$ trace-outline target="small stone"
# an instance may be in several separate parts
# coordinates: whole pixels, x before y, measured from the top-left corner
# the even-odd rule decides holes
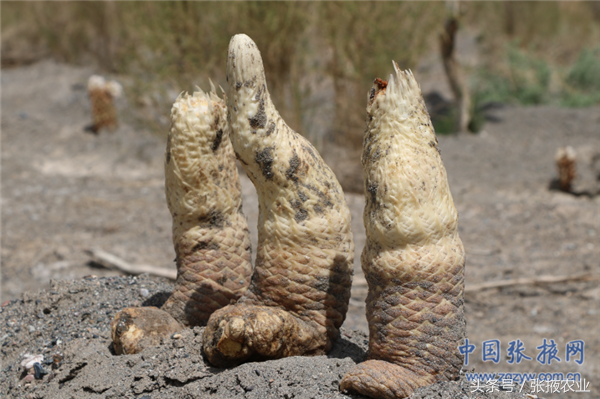
[[[182,335],[178,333],[174,333],[171,337],[173,339],[179,339],[183,336]]]
[[[42,379],[45,374],[47,374],[47,373],[44,369],[40,363],[35,363],[33,366],[35,379]]]
[[[36,328],[34,326],[30,325],[29,325],[28,329],[30,333],[35,332],[36,330]]]
[[[35,379],[34,375],[28,374],[25,378],[24,376],[24,380],[26,383],[30,383]]]
[[[142,297],[148,297],[149,295],[149,291],[145,288],[141,288],[139,292]]]
[[[32,369],[33,369],[35,363],[40,363],[44,361],[44,355],[40,354],[38,355],[32,355],[28,353],[24,355],[23,354],[23,358],[20,364],[21,368],[28,371]]]

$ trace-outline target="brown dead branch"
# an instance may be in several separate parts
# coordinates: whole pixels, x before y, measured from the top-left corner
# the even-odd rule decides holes
[[[522,278],[488,282],[479,284],[473,284],[466,286],[465,293],[476,292],[488,289],[499,288],[521,285],[537,285],[559,283],[578,281],[593,281],[600,280],[600,275],[595,275],[587,273],[570,276],[554,276],[546,275],[533,278]],[[366,294],[367,280],[361,276],[353,276],[352,293],[355,295],[362,294]]]
[[[570,276],[541,276],[534,278],[522,278],[488,282],[485,283],[468,285],[465,289],[465,293],[476,292],[488,289],[514,286],[519,285],[536,285],[568,282],[577,281],[589,281],[600,280],[600,276],[587,273]]]
[[[177,271],[175,270],[148,265],[133,265],[120,258],[101,249],[96,248],[92,249],[86,249],[85,252],[91,257],[93,261],[109,269],[117,269],[127,274],[136,275],[147,273],[154,276],[163,277],[175,280],[177,276]]]
[[[455,49],[455,37],[459,27],[459,21],[455,16],[447,19],[444,30],[440,35],[440,48],[444,67],[446,74],[457,104],[457,132],[464,133],[468,131],[468,126],[470,122],[470,114],[471,102],[470,95],[467,84],[462,73],[461,66],[456,58]]]
[[[473,248],[469,248],[466,252],[468,257],[470,255],[487,256],[491,256],[497,254],[501,252],[499,248],[493,249]]]

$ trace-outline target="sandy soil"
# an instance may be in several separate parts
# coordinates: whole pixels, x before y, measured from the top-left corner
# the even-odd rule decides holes
[[[187,329],[166,339],[158,347],[148,348],[137,355],[115,356],[111,344],[108,322],[123,307],[134,306],[161,305],[172,286],[164,281],[143,276],[139,277],[88,277],[83,279],[54,282],[48,291],[37,294],[24,293],[23,299],[4,306],[0,317],[9,337],[2,348],[3,368],[0,377],[0,393],[1,397],[50,398],[245,398],[365,398],[359,395],[345,394],[339,391],[339,382],[349,369],[366,358],[367,335],[358,331],[342,329],[340,338],[327,356],[305,357],[294,357],[272,361],[247,363],[235,368],[225,370],[212,367],[204,360],[201,352],[203,328]],[[421,388],[414,394],[413,398],[428,398],[441,396],[445,398],[476,399],[482,395],[472,394],[470,384],[463,376],[460,380]],[[23,350],[44,355],[42,378],[25,384],[25,373],[18,366]],[[490,398],[525,399],[525,395],[516,384],[510,387],[514,392],[500,391],[484,396]]]
[[[2,136],[1,140],[2,172],[2,301],[20,299],[24,292],[50,288],[49,279],[76,279],[87,275],[114,276],[120,273],[92,267],[84,249],[99,247],[130,262],[174,268],[171,240],[171,219],[164,200],[162,162],[165,141],[126,121],[113,133],[102,132],[98,137],[83,131],[91,120],[85,85],[93,70],[45,62],[2,72]],[[460,233],[467,251],[467,287],[489,281],[546,275],[600,274],[600,202],[598,177],[600,162],[592,162],[600,150],[600,108],[575,109],[498,107],[488,110],[488,123],[480,135],[438,138],[460,218]],[[598,280],[534,286],[526,285],[467,293],[468,339],[477,346],[467,367],[482,371],[511,372],[578,372],[591,383],[592,397],[600,396],[600,340],[597,329],[600,324],[600,290]],[[25,301],[11,301],[1,309],[3,373],[18,363],[18,354],[43,349],[56,338],[42,325],[53,317],[40,318],[40,327],[30,331],[28,322],[39,312],[36,300],[45,301],[49,294],[45,292]],[[551,190],[556,147],[571,145],[579,152],[579,176],[573,195]],[[359,255],[365,241],[362,223],[363,195],[347,193],[347,200],[352,212],[357,256],[355,267],[356,282],[361,282]],[[364,310],[366,286],[355,284],[345,329],[367,332]],[[109,305],[113,309],[95,324],[102,342],[94,347],[107,358],[106,329],[111,316],[121,307],[144,299],[104,301],[102,292],[94,302]],[[251,182],[243,177],[244,207],[256,244],[257,199]],[[510,366],[504,358],[509,341],[521,339],[533,360]],[[535,359],[544,338],[557,342],[561,362],[542,366]],[[481,361],[483,340],[500,339],[503,356],[499,364]],[[585,362],[580,366],[565,359],[565,343],[580,339],[585,341]],[[132,397],[163,388],[157,387],[150,390],[124,388]],[[169,291],[164,282],[146,280],[156,290]],[[79,387],[80,391],[104,397],[102,389]],[[118,104],[120,115],[127,116],[129,107],[124,99]],[[15,368],[1,384],[4,393],[16,372]],[[285,398],[283,392],[257,390]],[[80,331],[72,324],[63,334]],[[10,313],[6,310],[21,306],[23,310]],[[582,398],[581,393],[558,396]],[[45,341],[37,338],[35,331],[41,331]],[[76,356],[76,348],[64,347]],[[197,332],[187,332],[191,341]],[[71,309],[81,309],[79,301]],[[27,393],[19,389],[18,397]],[[358,333],[349,333],[354,340]]]

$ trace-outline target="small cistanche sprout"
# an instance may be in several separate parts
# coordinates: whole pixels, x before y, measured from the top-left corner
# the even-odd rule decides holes
[[[92,109],[93,119],[93,123],[90,127],[90,130],[97,134],[101,129],[106,128],[113,131],[117,126],[117,115],[114,103],[115,99],[121,97],[123,90],[122,86],[117,81],[107,81],[104,77],[97,75],[92,75],[88,80],[87,87]]]
[[[576,163],[577,159],[576,151],[570,146],[557,148],[555,159],[558,172],[558,180],[560,189],[565,192],[570,192],[572,188],[572,183],[577,177]]]

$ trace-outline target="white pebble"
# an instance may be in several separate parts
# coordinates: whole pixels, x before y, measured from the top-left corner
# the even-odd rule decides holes
[[[23,359],[20,365],[23,369],[28,370],[32,368],[34,363],[42,363],[44,359],[44,356],[40,354],[41,355],[32,355],[28,353],[23,356]]]

